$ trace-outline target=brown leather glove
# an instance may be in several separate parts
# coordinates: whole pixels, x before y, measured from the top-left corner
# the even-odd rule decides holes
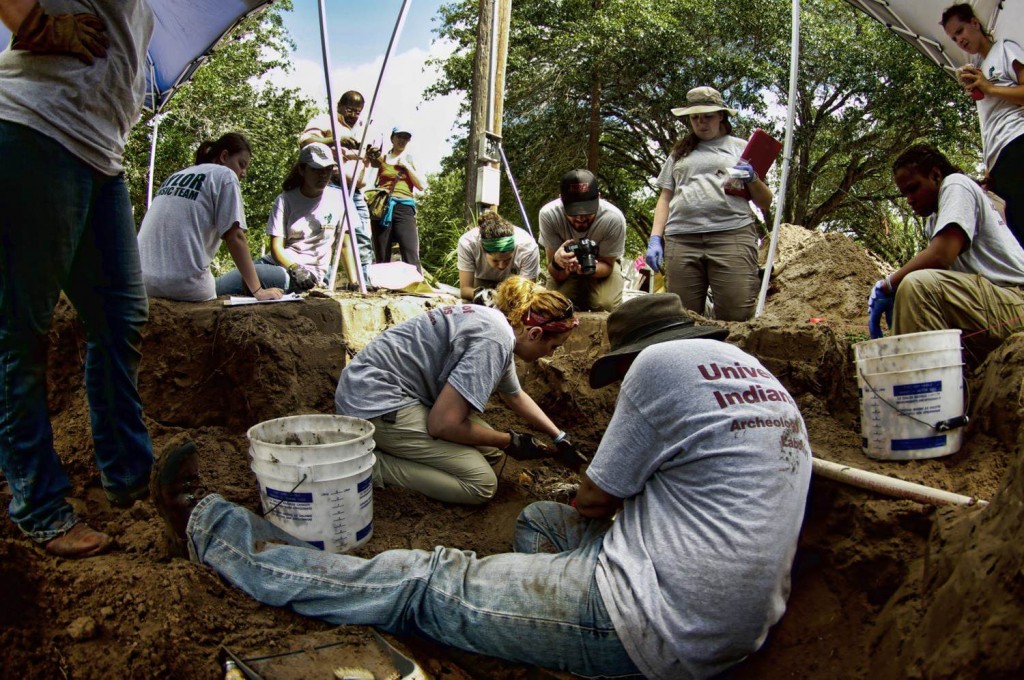
[[[96,58],[101,58],[106,56],[109,43],[104,24],[97,16],[87,13],[48,15],[37,2],[19,27],[13,40],[12,49],[25,50],[41,54],[67,54],[75,57],[87,64],[93,64]]]

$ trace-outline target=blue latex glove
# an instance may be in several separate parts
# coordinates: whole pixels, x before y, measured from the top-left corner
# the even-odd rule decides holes
[[[659,235],[651,235],[645,258],[645,260],[648,266],[656,273],[661,271],[664,259],[664,246],[663,237]]]
[[[892,327],[892,315],[895,295],[887,279],[881,279],[875,285],[868,300],[869,320],[868,324],[871,340],[883,337],[881,326],[881,316],[885,314],[887,324]]]
[[[758,176],[752,165],[746,161],[740,160],[736,165],[731,168],[730,176],[743,182],[743,184],[747,184],[758,179]]]

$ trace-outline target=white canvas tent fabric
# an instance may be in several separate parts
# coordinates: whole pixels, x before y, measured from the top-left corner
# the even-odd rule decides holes
[[[861,10],[898,34],[939,66],[949,71],[968,63],[968,55],[947,37],[939,22],[943,11],[949,6],[956,4],[956,0],[846,0],[849,4]],[[984,26],[998,38],[1011,38],[1020,42],[1024,41],[1024,0],[976,0],[969,3]]]

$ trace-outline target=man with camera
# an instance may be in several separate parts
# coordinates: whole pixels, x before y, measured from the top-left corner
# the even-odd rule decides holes
[[[570,297],[577,309],[595,311],[612,311],[621,303],[623,284],[619,259],[624,253],[626,225],[624,216],[618,208],[600,197],[597,179],[589,170],[575,169],[563,175],[560,184],[560,197],[543,206],[539,216],[541,241],[547,254],[548,287]]]

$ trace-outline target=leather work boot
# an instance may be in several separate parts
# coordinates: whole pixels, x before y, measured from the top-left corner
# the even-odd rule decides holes
[[[155,460],[151,485],[151,495],[155,506],[165,525],[165,533],[172,556],[187,556],[186,541],[187,524],[191,513],[198,502],[207,493],[200,487],[199,464],[199,456],[194,442],[189,441],[182,445],[164,452]]]
[[[67,532],[46,542],[43,547],[47,553],[60,557],[72,559],[92,557],[105,551],[113,544],[113,540],[109,535],[91,528],[84,522],[80,521],[72,526]]]

